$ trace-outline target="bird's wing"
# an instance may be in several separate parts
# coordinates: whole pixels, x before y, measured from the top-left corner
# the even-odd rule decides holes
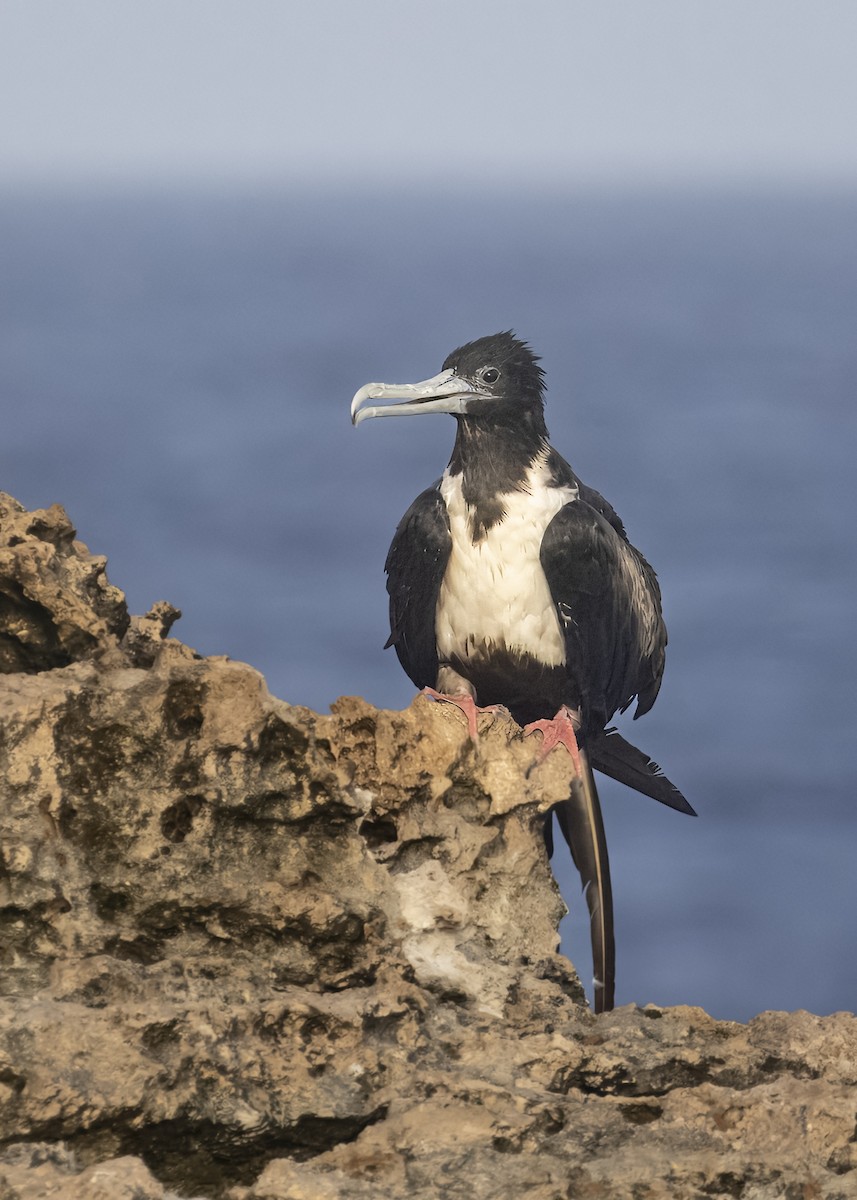
[[[617,709],[625,710],[637,695],[636,718],[649,710],[657,696],[664,668],[666,632],[661,613],[660,592],[653,569],[628,541],[620,519],[599,494],[581,485],[580,498],[562,508],[546,531],[541,550],[542,563],[565,634],[569,680],[569,704],[582,707],[590,766],[637,791],[688,815],[696,815],[689,803],[649,756],[626,741],[618,732],[603,727]]]
[[[541,547],[541,563],[565,634],[569,683],[568,703],[583,710],[585,726],[602,729],[617,709],[625,710],[638,696],[637,717],[648,710],[654,702],[663,673],[666,632],[661,614],[660,593],[654,572],[640,553],[629,543],[612,509],[605,514],[584,499],[582,495],[564,506],[547,527]]]
[[[417,687],[436,686],[438,666],[435,629],[435,617],[438,595],[451,549],[451,540],[447,510],[437,483],[418,496],[399,523],[385,563],[389,600],[391,633],[385,648],[393,645],[405,671]]]

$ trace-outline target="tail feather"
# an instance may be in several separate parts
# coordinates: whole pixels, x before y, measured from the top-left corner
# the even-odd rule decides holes
[[[658,765],[643,752],[626,741],[615,729],[611,728],[596,737],[590,737],[587,743],[593,768],[641,793],[685,814],[697,816],[695,811],[680,792],[663,773]]]
[[[613,1009],[615,984],[615,948],[612,893],[606,842],[599,800],[592,772],[584,750],[580,750],[583,772],[572,780],[570,798],[555,807],[558,822],[580,876],[590,915],[591,939],[595,980],[594,1007],[596,1014]]]

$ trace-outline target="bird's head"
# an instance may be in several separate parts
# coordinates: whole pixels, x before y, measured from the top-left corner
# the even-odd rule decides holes
[[[538,364],[539,360],[526,343],[509,331],[478,339],[455,350],[447,358],[440,373],[419,383],[405,384],[370,383],[361,388],[354,397],[351,408],[353,424],[372,417],[415,415],[442,412],[477,420],[512,422],[525,418],[525,414],[541,413],[543,408],[544,373]],[[370,400],[402,401],[395,403],[366,406]]]

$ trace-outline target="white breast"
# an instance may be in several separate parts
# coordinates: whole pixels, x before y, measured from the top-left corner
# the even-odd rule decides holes
[[[463,661],[496,648],[528,653],[549,665],[559,666],[565,663],[565,643],[539,557],[543,533],[560,508],[578,497],[577,488],[552,486],[543,456],[530,467],[524,489],[499,497],[506,515],[474,544],[472,534],[472,509],[463,501],[461,476],[445,473],[440,487],[449,514],[452,549],[441,587],[436,613],[436,639],[441,662],[456,657]]]

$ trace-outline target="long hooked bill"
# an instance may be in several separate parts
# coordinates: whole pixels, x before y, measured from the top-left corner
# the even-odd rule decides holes
[[[417,383],[403,384],[368,383],[355,394],[351,406],[352,423],[357,426],[362,420],[375,417],[414,415],[436,412],[459,414],[465,412],[467,401],[478,392],[450,368],[431,378]],[[369,400],[400,400],[404,403],[364,406]]]

